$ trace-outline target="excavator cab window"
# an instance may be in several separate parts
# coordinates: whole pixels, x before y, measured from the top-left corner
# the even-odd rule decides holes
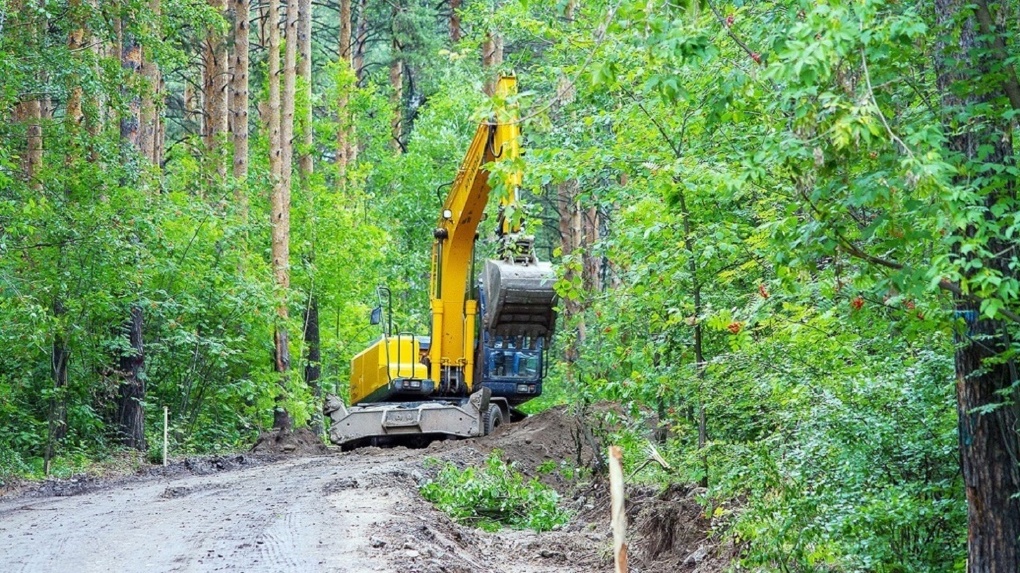
[[[484,378],[488,380],[509,379],[527,381],[536,381],[542,373],[543,351],[543,339],[524,336],[509,337],[499,336],[486,337],[487,343],[484,354],[485,360]]]

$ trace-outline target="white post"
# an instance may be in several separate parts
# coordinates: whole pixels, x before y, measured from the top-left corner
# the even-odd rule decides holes
[[[609,447],[609,470],[611,501],[611,523],[614,541],[615,573],[628,573],[628,564],[626,534],[626,520],[624,492],[624,481],[622,467],[622,449],[615,445]]]
[[[163,466],[167,466],[168,438],[168,407],[164,405],[164,422],[163,445]]]

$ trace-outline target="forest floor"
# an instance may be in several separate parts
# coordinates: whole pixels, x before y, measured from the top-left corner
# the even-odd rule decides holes
[[[580,485],[558,472],[538,472],[542,463],[591,459],[591,452],[575,442],[576,421],[561,410],[552,410],[502,428],[487,438],[434,443],[425,449],[373,448],[309,455],[306,448],[287,448],[289,455],[255,454],[190,459],[121,477],[54,480],[0,498],[0,564],[9,572],[202,572],[207,571],[268,572],[532,573],[613,571],[607,486],[600,477]],[[526,475],[533,475],[559,490],[574,517],[560,530],[541,533],[505,529],[491,533],[456,524],[418,495],[418,486],[437,470],[431,459],[463,465],[480,463],[497,448]],[[709,537],[710,524],[691,489],[673,486],[665,490],[638,486],[628,489],[631,571],[638,573],[718,572],[732,560],[732,547],[720,546]]]

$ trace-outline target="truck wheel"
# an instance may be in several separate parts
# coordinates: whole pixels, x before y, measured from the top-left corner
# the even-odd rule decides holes
[[[503,421],[503,415],[501,410],[496,404],[491,404],[484,417],[485,423],[485,435],[489,435],[498,427],[502,425]]]

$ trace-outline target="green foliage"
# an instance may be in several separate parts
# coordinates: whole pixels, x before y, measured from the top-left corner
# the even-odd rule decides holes
[[[443,465],[436,476],[419,488],[423,496],[460,523],[475,526],[488,531],[497,531],[502,525],[517,529],[532,529],[539,532],[550,530],[566,524],[570,516],[558,506],[559,496],[554,490],[533,478],[527,481],[515,468],[515,463],[502,461],[502,451],[494,450],[480,467],[471,466],[461,469],[451,463]]]

